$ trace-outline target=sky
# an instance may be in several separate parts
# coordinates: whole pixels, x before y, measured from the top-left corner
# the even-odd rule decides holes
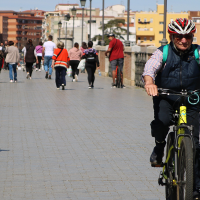
[[[0,0],[4,2],[0,5],[0,10],[12,10],[17,11],[24,10],[28,10],[37,8],[41,10],[50,11],[54,11],[56,4],[63,3],[76,3],[80,4],[80,0],[31,0],[33,1],[27,0],[4,0],[6,1]],[[191,10],[195,11],[199,10],[200,12],[200,0],[167,0],[167,9],[170,13],[171,11],[178,12]],[[164,0],[130,0],[130,9],[133,11],[139,11],[144,10],[142,11],[156,10],[156,3],[160,4],[164,4]],[[117,4],[121,4],[127,7],[127,0],[104,0],[104,6],[105,8],[109,6]],[[98,8],[102,9],[102,0],[92,0],[92,7]],[[86,6],[84,6],[89,8],[90,2],[90,0],[86,0]]]

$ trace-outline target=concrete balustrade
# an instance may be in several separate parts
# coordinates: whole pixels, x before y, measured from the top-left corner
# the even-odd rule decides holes
[[[145,58],[143,58],[138,62],[143,61],[144,64],[147,60],[148,60],[152,54],[157,48],[153,46],[145,47],[143,47],[135,45],[136,46],[129,47],[125,47],[124,56],[124,61],[123,74],[124,84],[127,85],[134,86],[135,84],[135,76],[136,68],[138,67],[136,64],[136,58],[137,60],[136,54],[139,53],[146,53],[145,56],[146,54]],[[104,76],[111,76],[111,72],[110,65],[108,57],[105,56],[105,53],[108,48],[108,46],[97,46],[94,48],[98,51],[100,64],[100,69],[103,77]],[[144,59],[145,59],[145,61],[144,63]]]

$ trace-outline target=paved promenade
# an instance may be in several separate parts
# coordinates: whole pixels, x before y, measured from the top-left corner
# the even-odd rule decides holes
[[[111,78],[100,77],[96,74],[95,89],[88,89],[86,74],[80,74],[78,82],[71,82],[71,78],[67,77],[67,85],[64,91],[56,89],[54,77],[50,80],[44,79],[44,72],[33,72],[32,80],[25,79],[25,72],[18,70],[18,83],[9,83],[8,71],[3,71],[0,75],[0,168],[0,200],[7,200],[124,200],[165,200],[164,187],[158,186],[157,181],[160,169],[150,168],[149,158],[154,145],[154,140],[150,135],[150,123],[153,117],[151,98],[146,95],[143,89],[135,87],[128,87],[124,89],[111,89]]]

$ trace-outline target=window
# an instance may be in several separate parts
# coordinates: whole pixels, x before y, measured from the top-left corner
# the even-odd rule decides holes
[[[159,22],[159,24],[164,24],[164,22]]]
[[[153,18],[151,18],[150,21],[150,23],[153,23]]]
[[[138,40],[141,40],[140,36],[139,38],[138,36]]]
[[[150,28],[150,31],[153,31],[153,28]]]
[[[138,31],[140,31],[140,27],[138,27]]]
[[[193,37],[193,42],[197,42],[197,38],[195,37]]]
[[[159,31],[159,34],[163,34],[163,31]]]
[[[144,18],[144,22],[147,22],[147,20],[148,19]]]
[[[170,22],[174,21],[172,20],[174,19],[170,19]]]
[[[146,39],[148,38],[144,37],[144,41],[148,40]]]
[[[140,20],[142,19],[138,18],[138,22],[142,21]]]
[[[152,41],[152,37],[150,37],[150,41]]]

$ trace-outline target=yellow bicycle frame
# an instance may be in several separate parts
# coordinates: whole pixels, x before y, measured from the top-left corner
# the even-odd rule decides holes
[[[187,123],[186,110],[186,106],[180,106],[180,110],[179,115],[178,124],[177,124],[178,126],[182,124],[186,124]],[[174,148],[173,144],[168,151],[168,153],[165,163],[167,163],[170,157],[172,149]],[[183,134],[185,133],[185,129],[183,128],[179,128],[178,133],[177,131],[178,136],[179,134]],[[182,136],[180,138],[179,136],[178,144],[179,149],[180,147],[180,146],[183,136]],[[165,164],[163,167],[163,176],[166,180],[167,178],[168,177],[164,174],[165,168]],[[174,180],[173,179],[173,184],[176,185],[176,181]],[[178,153],[179,155],[179,150]]]
[[[179,118],[178,122],[178,126],[182,124],[186,124],[187,123],[186,110],[186,106],[180,106]],[[177,133],[179,135],[180,134],[184,134],[185,133],[185,129],[184,128],[180,128]],[[180,137],[179,138],[178,142],[178,146],[179,148],[183,137],[184,136],[182,136]]]

